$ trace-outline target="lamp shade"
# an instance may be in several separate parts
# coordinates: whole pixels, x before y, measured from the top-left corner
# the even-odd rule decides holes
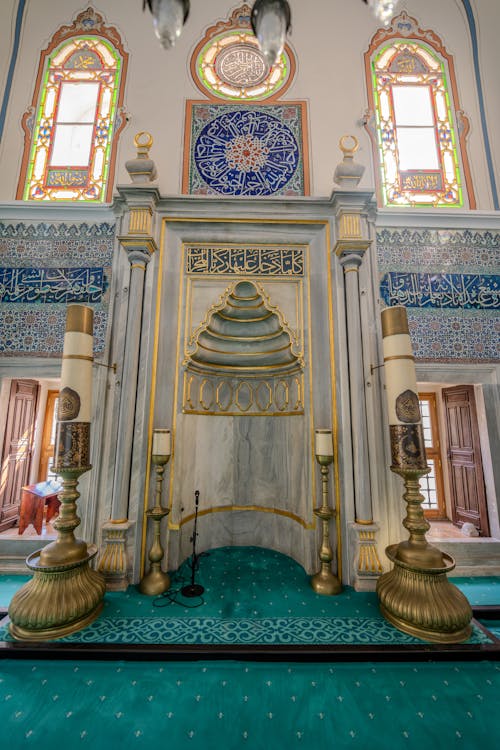
[[[427,466],[425,452],[424,441],[417,387],[415,364],[409,331],[406,309],[400,305],[382,310],[382,327],[385,376],[388,417],[391,440],[392,467],[404,469],[423,469]]]
[[[182,31],[183,26],[189,14],[189,0],[146,0],[153,16],[153,24],[155,33],[164,48],[168,49],[172,47],[180,36]]]
[[[58,406],[54,464],[56,472],[69,468],[90,469],[90,425],[92,409],[93,320],[93,310],[89,307],[74,304],[67,307],[66,330],[64,339],[63,358]]]
[[[58,420],[68,422],[90,422],[92,409],[92,374],[93,352],[93,310],[83,305],[68,305],[67,313],[60,387],[58,411]]]
[[[270,67],[276,63],[283,51],[287,33],[290,27],[291,13],[287,0],[256,0],[252,10],[251,21],[253,30],[259,43],[260,48]]]
[[[368,4],[377,20],[381,22],[386,26],[389,24],[390,20],[394,13],[395,8],[399,0],[363,0]]]

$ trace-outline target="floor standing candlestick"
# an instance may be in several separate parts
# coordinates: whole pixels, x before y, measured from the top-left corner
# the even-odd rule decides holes
[[[426,458],[424,438],[418,399],[416,375],[405,307],[396,306],[382,311],[382,321],[385,373],[392,460],[391,470],[403,478],[405,489],[403,498],[407,506],[407,515],[402,523],[409,533],[409,538],[386,548],[386,555],[393,564],[393,569],[379,578],[377,588],[381,611],[385,618],[399,629],[414,636],[431,641],[450,643],[466,641],[471,632],[472,608],[463,593],[447,579],[447,575],[455,566],[454,559],[426,541],[426,533],[429,528],[422,506],[424,496],[420,493],[419,480],[430,471]]]
[[[9,607],[10,631],[14,638],[32,640],[57,638],[81,629],[97,617],[103,606],[105,583],[103,576],[89,567],[89,562],[97,553],[97,547],[75,538],[74,531],[81,522],[77,514],[78,486],[79,477],[90,469],[90,430],[92,379],[92,339],[93,309],[80,305],[69,305],[67,313],[56,438],[56,448],[53,470],[62,480],[62,490],[59,494],[60,505],[59,516],[53,525],[57,532],[57,540],[27,557],[26,564],[34,575],[14,596]]]
[[[331,563],[333,559],[333,551],[330,540],[330,520],[336,516],[336,512],[328,503],[328,483],[329,467],[333,460],[333,447],[331,430],[316,430],[316,459],[320,465],[322,478],[322,505],[314,510],[315,515],[320,519],[322,526],[322,541],[319,553],[321,564],[320,570],[311,579],[311,586],[318,594],[331,595],[340,594],[342,587],[339,578],[331,571]]]
[[[141,580],[139,586],[141,593],[154,596],[164,593],[170,586],[170,578],[168,573],[162,571],[161,564],[164,554],[164,550],[161,543],[161,520],[169,514],[169,509],[161,505],[163,474],[170,457],[170,430],[154,430],[152,462],[156,470],[155,504],[152,508],[146,511],[146,518],[152,520],[153,526],[153,540],[148,557],[151,564],[149,571]]]

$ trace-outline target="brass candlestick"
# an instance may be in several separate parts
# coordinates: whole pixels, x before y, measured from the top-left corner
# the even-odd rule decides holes
[[[333,557],[333,550],[330,541],[330,531],[329,533],[330,520],[336,516],[336,511],[328,505],[328,484],[329,466],[333,461],[333,455],[323,455],[317,454],[316,459],[320,465],[322,478],[322,505],[314,510],[315,515],[319,518],[322,524],[322,541],[319,552],[319,556],[321,563],[320,571],[311,577],[311,585],[315,592],[324,595],[332,595],[339,594],[342,589],[341,583],[336,575],[331,571],[331,564]]]
[[[62,480],[62,490],[58,496],[61,503],[58,517],[53,524],[59,537],[45,548],[30,555],[25,562],[34,576],[14,596],[9,606],[10,632],[16,639],[37,640],[54,639],[79,630],[93,621],[99,614],[103,606],[105,583],[103,576],[89,567],[89,563],[97,553],[97,547],[76,539],[73,532],[80,523],[76,502],[80,495],[77,489],[79,477],[91,468],[90,466],[54,468]]]
[[[146,511],[147,520],[151,519],[153,523],[153,541],[148,556],[150,563],[151,563],[149,572],[141,579],[139,586],[141,593],[152,596],[161,594],[170,588],[170,580],[169,575],[161,570],[161,564],[164,554],[164,550],[161,544],[161,520],[170,513],[168,509],[161,506],[161,501],[163,477],[165,466],[169,462],[170,455],[166,455],[152,454],[152,461],[156,469],[156,479],[155,502],[154,507]]]
[[[80,523],[76,502],[79,497],[77,489],[79,477],[90,469],[90,434],[93,346],[93,312],[91,308],[77,304],[68,306],[67,311],[59,398],[54,473],[62,478],[62,490],[59,494],[60,506],[58,519],[53,523],[58,535],[54,542],[29,556],[25,563],[34,574],[32,579],[15,594],[9,607],[10,631],[15,638],[33,640],[56,638],[81,629],[97,617],[102,608],[105,585],[103,576],[91,569],[88,562],[97,554],[97,547],[75,538],[74,531]]]
[[[454,560],[427,542],[426,533],[429,528],[422,506],[423,496],[420,492],[419,479],[430,471],[426,460],[424,436],[418,399],[416,373],[406,310],[401,305],[382,310],[382,326],[386,389],[392,460],[391,470],[403,478],[405,487],[403,498],[407,505],[407,514],[402,524],[410,533],[409,539],[388,547],[385,552],[395,567],[378,579],[377,588],[382,615],[400,630],[426,640],[449,643],[465,641],[471,633],[472,610],[465,596],[447,580],[447,575],[455,566]]]
[[[386,554],[394,566],[393,570],[381,576],[376,584],[382,615],[397,628],[416,637],[435,642],[456,643],[466,641],[471,633],[472,610],[468,601],[461,591],[448,580],[447,575],[455,566],[454,559],[427,542],[426,533],[430,527],[425,517],[421,503],[426,498],[420,493],[419,479],[430,471],[429,467],[418,469],[399,468],[391,465],[391,470],[403,478],[405,486],[403,498],[407,504],[407,514],[402,524],[410,533],[409,539],[386,548]]]

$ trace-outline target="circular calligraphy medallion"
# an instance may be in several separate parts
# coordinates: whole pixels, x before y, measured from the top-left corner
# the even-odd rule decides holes
[[[414,391],[409,389],[401,393],[400,393],[396,400],[396,415],[401,422],[408,423],[415,423],[419,422],[421,418],[418,397]]]
[[[75,419],[78,415],[80,411],[80,407],[81,403],[79,394],[74,390],[68,387],[64,387],[60,392],[58,406],[58,415],[57,417],[58,421],[69,421]]]
[[[245,86],[243,87],[255,86],[261,83],[265,80],[269,73],[269,67],[263,55],[258,47],[250,44],[241,44],[237,43],[229,46],[223,49],[216,58],[215,69],[222,81],[234,86]]]
[[[237,110],[218,116],[204,126],[199,134],[194,147],[194,160],[200,175],[207,185],[215,192],[223,195],[262,196],[275,194],[284,188],[296,171],[299,161],[299,148],[293,132],[277,118],[259,110]]]

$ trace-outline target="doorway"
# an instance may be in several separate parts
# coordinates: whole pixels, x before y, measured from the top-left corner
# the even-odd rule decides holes
[[[473,385],[458,385],[445,387],[421,388],[419,395],[427,458],[431,470],[421,483],[421,491],[425,498],[423,506],[427,519],[440,527],[440,532],[448,537],[462,537],[463,524],[469,524],[465,528],[471,536],[489,537],[490,533],[482,455],[480,429],[477,412],[475,389]],[[437,533],[437,528],[433,528],[433,533]],[[447,529],[442,522],[448,523]]]
[[[54,451],[54,442],[59,381],[55,380],[42,380],[23,378],[4,379],[0,396],[1,412],[6,415],[3,433],[0,439],[2,448],[1,461],[0,507],[0,535],[18,538],[23,489],[54,478],[50,469],[51,461]],[[26,530],[26,535],[45,536],[53,532],[44,523],[42,528],[36,529],[31,524]]]

